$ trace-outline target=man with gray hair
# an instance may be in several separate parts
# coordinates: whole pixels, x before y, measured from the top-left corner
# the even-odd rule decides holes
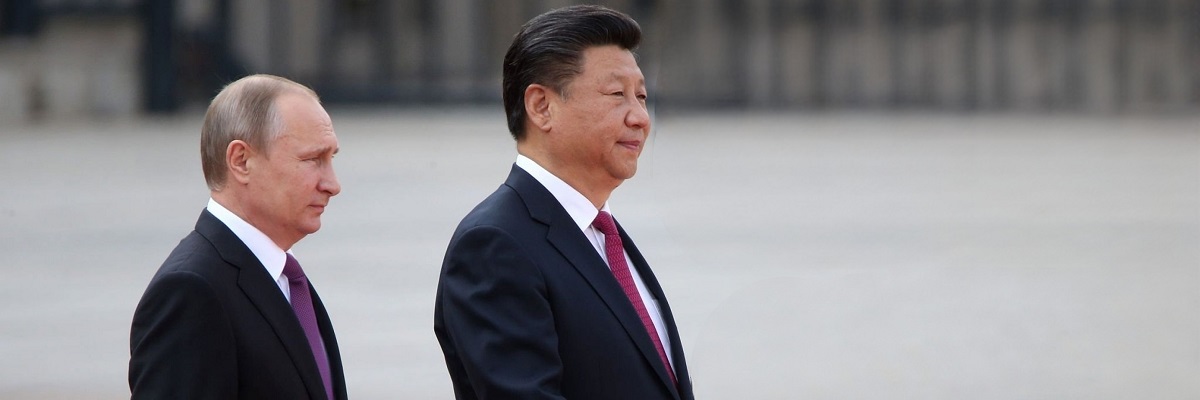
[[[207,111],[201,134],[202,166],[211,196],[193,231],[176,246],[150,282],[133,315],[130,346],[129,381],[133,399],[346,399],[346,389],[338,346],[331,323],[322,302],[290,250],[295,243],[320,228],[320,218],[331,197],[341,192],[331,164],[339,146],[330,118],[311,89],[286,79],[268,75],[253,75],[229,84],[214,98]]]

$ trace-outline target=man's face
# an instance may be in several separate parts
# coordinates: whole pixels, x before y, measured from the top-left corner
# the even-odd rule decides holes
[[[564,98],[559,96],[550,134],[554,139],[554,157],[587,178],[588,182],[618,185],[635,174],[639,157],[650,131],[650,120],[646,106],[646,89],[643,75],[631,52],[614,45],[587,48],[583,53],[580,73],[566,86]]]
[[[250,158],[250,176],[248,201],[253,209],[249,211],[250,223],[265,233],[285,250],[308,234],[316,232],[321,226],[320,218],[331,197],[340,193],[340,185],[333,170],[332,161],[338,149],[338,142],[328,115],[316,100],[302,94],[284,94],[275,100],[282,124],[282,131],[271,144],[268,153],[256,152]]]

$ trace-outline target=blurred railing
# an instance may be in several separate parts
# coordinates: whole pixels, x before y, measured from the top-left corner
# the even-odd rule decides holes
[[[143,0],[0,0],[0,126],[9,121],[64,117],[130,115],[145,107],[141,90],[150,87],[143,79],[160,75],[143,73],[142,63],[153,59],[142,55],[170,54],[148,51],[155,49],[142,42],[142,38],[159,38],[161,42],[171,43],[168,26],[165,35],[149,35],[143,32]],[[162,70],[174,69],[174,63],[162,63]]]
[[[639,56],[659,106],[794,109],[864,108],[891,109],[1072,111],[1079,112],[1188,112],[1200,105],[1200,0],[599,0],[603,4],[631,13],[642,24],[647,37]],[[579,2],[567,0],[162,0],[137,2],[130,0],[12,0],[0,9],[0,40],[6,29],[28,30],[12,4],[92,4],[139,4],[143,38],[141,90],[149,110],[170,110],[182,103],[207,101],[222,84],[252,71],[280,74],[314,86],[329,103],[429,103],[494,102],[499,100],[500,62],[512,36],[524,21],[551,8]]]
[[[791,108],[833,107],[920,108],[975,110],[1075,110],[1095,112],[1130,110],[1192,110],[1200,101],[1200,0],[835,0],[743,1],[697,0],[689,7],[673,7],[659,19],[665,20],[660,96],[682,103]]]

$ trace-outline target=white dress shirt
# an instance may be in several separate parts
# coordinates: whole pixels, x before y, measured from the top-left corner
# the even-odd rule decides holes
[[[601,258],[608,264],[605,248],[605,235],[593,227],[592,223],[601,210],[611,213],[608,202],[599,210],[584,196],[561,179],[554,175],[531,159],[518,153],[516,165],[528,173],[546,188],[565,209],[576,224],[589,240]],[[657,300],[652,297],[646,287],[637,269],[627,253],[623,251],[629,270],[639,294],[655,327],[661,342],[666,350],[666,355],[673,367],[673,359],[668,335]]]
[[[265,268],[269,275],[274,279],[285,298],[290,304],[290,285],[287,277],[282,274],[286,261],[286,252],[278,247],[271,239],[259,230],[239,217],[217,202],[210,198],[206,209],[229,228],[251,251]]]

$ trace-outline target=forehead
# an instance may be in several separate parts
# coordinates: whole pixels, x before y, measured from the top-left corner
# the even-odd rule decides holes
[[[277,110],[281,129],[278,139],[283,142],[291,142],[295,144],[322,145],[331,145],[336,146],[337,141],[330,118],[326,112],[316,99],[306,95],[296,93],[294,94],[284,94],[277,98]]]
[[[644,82],[643,75],[632,52],[614,45],[607,45],[586,48],[582,53],[581,76],[593,81],[624,80],[631,80],[639,84]]]
[[[287,93],[279,96],[276,100],[276,109],[278,117],[285,127],[285,131],[304,130],[315,128],[326,129],[332,131],[332,124],[327,113],[317,100],[307,95],[296,93]]]

